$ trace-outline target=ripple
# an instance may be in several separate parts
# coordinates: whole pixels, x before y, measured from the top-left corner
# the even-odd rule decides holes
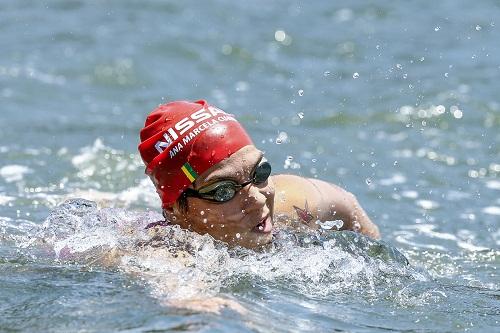
[[[4,195],[0,193],[0,205],[4,205],[14,200],[16,199],[13,197]]]
[[[408,180],[407,179],[403,174],[397,173],[393,175],[392,176],[392,177],[379,180],[379,184],[385,186],[390,186],[398,184],[402,184],[406,182]]]
[[[486,187],[492,189],[496,190],[500,190],[500,181],[496,180],[490,180],[486,182]]]
[[[6,182],[15,182],[23,180],[25,174],[31,173],[34,171],[33,170],[25,166],[21,165],[8,165],[1,168],[0,169],[0,175],[4,178]]]

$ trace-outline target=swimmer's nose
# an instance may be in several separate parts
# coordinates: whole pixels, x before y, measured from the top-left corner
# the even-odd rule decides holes
[[[245,197],[242,203],[243,208],[248,212],[255,210],[259,210],[266,204],[267,198],[265,188],[260,188],[252,183],[246,191],[242,193]]]

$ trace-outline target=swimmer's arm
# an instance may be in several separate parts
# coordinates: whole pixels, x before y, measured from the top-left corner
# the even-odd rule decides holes
[[[165,297],[160,299],[162,305],[199,312],[205,312],[219,314],[223,309],[228,309],[243,315],[247,312],[245,308],[236,301],[229,298],[209,295],[203,295],[202,290],[209,288],[201,284],[197,284],[191,288],[200,290],[200,295],[183,298],[173,298]],[[168,296],[170,289],[176,289],[176,284],[169,281],[169,279],[159,280],[162,282],[158,282],[157,277],[140,270],[138,270],[133,267],[129,267],[122,261],[123,257],[129,254],[122,250],[110,249],[94,260],[93,264],[97,264],[109,268],[113,268],[120,267],[122,270],[135,277],[147,281],[154,281],[156,288],[165,292]],[[150,250],[155,252],[159,257],[166,256],[171,256],[170,252],[163,249],[157,249],[151,248]],[[182,260],[182,255],[177,254],[179,260]]]
[[[378,239],[380,235],[378,228],[370,219],[357,200],[355,196],[338,186],[316,179],[311,179],[290,175],[277,175],[272,177],[275,187],[275,214],[289,216],[300,220],[309,227],[314,228],[316,220],[324,221],[335,220],[343,220],[343,225],[341,230],[352,230],[360,232],[370,237]]]
[[[380,233],[378,227],[373,223],[359,203],[356,197],[351,193],[336,185],[315,179],[310,179],[311,182],[318,188],[324,201],[322,204],[327,215],[322,217],[325,219],[343,220],[344,224],[341,230],[351,230],[358,231],[363,234],[375,239],[380,239]]]
[[[165,301],[165,305],[177,308],[186,309],[198,312],[207,312],[211,313],[220,314],[221,310],[228,309],[236,312],[242,315],[246,314],[247,312],[245,308],[237,302],[233,300],[215,296],[210,297],[206,297],[182,299],[173,299]]]

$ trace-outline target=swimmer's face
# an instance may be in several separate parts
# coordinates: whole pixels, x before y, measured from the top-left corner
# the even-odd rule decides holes
[[[181,210],[177,202],[170,212],[175,218],[173,222],[184,228],[203,234],[208,233],[216,239],[232,244],[252,248],[269,243],[272,239],[273,219],[274,187],[270,176],[266,181],[258,184],[250,183],[237,192],[233,198],[226,202],[217,202],[195,197],[187,197],[187,210]],[[253,146],[246,146],[208,170],[204,173],[194,182],[192,187],[196,190],[213,188],[218,183],[223,183],[229,181],[239,184],[245,183],[253,177],[256,168],[264,161],[262,153]]]

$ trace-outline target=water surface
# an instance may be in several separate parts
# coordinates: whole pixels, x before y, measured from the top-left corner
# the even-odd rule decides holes
[[[496,1],[390,2],[338,1],[334,3],[307,3],[291,1],[236,3],[222,0],[209,3],[125,0],[101,2],[67,1],[1,1],[0,6],[0,127],[0,330],[7,331],[255,331],[442,332],[492,332],[499,325],[500,163],[500,108],[498,94],[500,47],[497,41],[500,7]],[[240,118],[277,173],[291,173],[332,181],[352,191],[383,232],[382,244],[349,233],[310,235],[280,231],[273,246],[262,253],[227,249],[223,244],[170,227],[156,238],[140,227],[159,218],[160,204],[137,153],[138,133],[147,114],[159,103],[177,99],[196,100],[203,98]],[[247,310],[241,314],[228,308],[218,314],[173,307],[170,302],[188,294],[233,301]],[[184,253],[184,265],[170,255],[175,250]],[[78,197],[92,201],[84,205],[65,200]],[[107,260],[110,250],[119,260]]]

